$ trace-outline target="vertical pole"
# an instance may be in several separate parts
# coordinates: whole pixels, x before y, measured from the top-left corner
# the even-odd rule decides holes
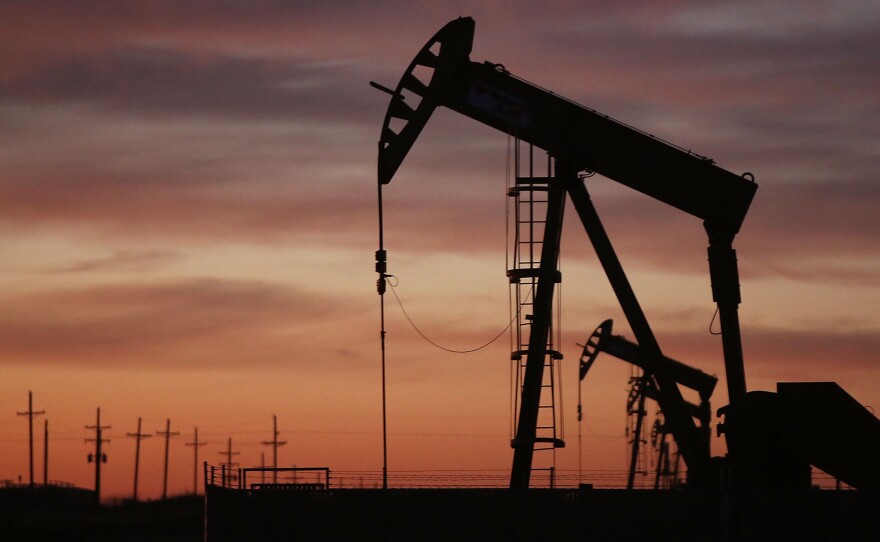
[[[277,483],[277,455],[278,441],[277,418],[273,413],[273,483]]]
[[[277,483],[277,450],[279,445],[278,436],[279,434],[277,428],[277,416],[273,414],[273,483]]]
[[[32,391],[28,391],[28,410],[24,412],[18,412],[17,415],[22,416],[28,416],[29,448],[29,486],[32,490],[34,487],[34,461],[33,438],[33,420],[35,416],[45,414],[45,411],[34,412],[33,408]]]
[[[95,439],[86,439],[86,442],[95,442],[96,446],[94,457],[89,456],[89,461],[95,460],[95,493],[96,503],[100,505],[101,483],[101,464],[106,461],[102,449],[103,442],[109,443],[111,441],[103,439],[102,434],[104,429],[108,429],[112,426],[102,426],[100,419],[100,407],[97,407],[96,425],[92,426],[86,426],[86,429],[93,429],[97,432]]]
[[[137,426],[135,467],[134,476],[133,500],[137,501],[138,495],[139,460],[140,450],[141,434],[142,424],[142,420],[139,416]]]
[[[574,175],[570,170],[557,166],[557,177],[550,180],[548,187],[547,219],[545,225],[539,275],[535,294],[526,365],[523,381],[520,409],[515,437],[513,442],[514,452],[510,483],[511,489],[525,489],[529,487],[536,434],[544,366],[547,353],[547,343],[552,313],[552,307],[555,284],[558,280],[558,272],[557,267],[561,234],[562,217],[565,203],[565,185],[559,175]]]
[[[286,444],[287,442],[278,440],[279,432],[277,429],[277,416],[273,414],[273,436],[271,441],[263,441],[264,445],[272,446],[273,450],[273,483],[277,483],[277,448]]]
[[[167,485],[169,461],[169,445],[170,437],[173,436],[179,435],[179,432],[170,432],[170,419],[166,419],[166,427],[165,431],[157,431],[157,434],[165,436],[164,470],[163,479],[163,487],[162,498],[163,500],[167,498]]]
[[[32,392],[28,391],[28,417],[29,439],[29,485],[32,489],[34,486],[34,463],[33,440],[33,415]]]
[[[49,435],[48,424],[48,420],[44,420],[44,454],[43,477],[43,485],[46,486],[48,485],[48,465],[49,457],[48,453],[49,449],[48,441]]]
[[[194,430],[194,436],[193,441],[185,444],[194,448],[194,460],[193,483],[193,494],[196,495],[198,494],[198,448],[207,444],[206,442],[199,441],[198,432],[198,427],[196,426]]]
[[[102,449],[102,429],[100,426],[100,408],[97,415],[98,422],[98,426],[96,430],[96,455],[95,460],[96,464],[95,481],[96,500],[100,503],[101,473],[102,458],[103,454]]]
[[[386,339],[384,294],[386,290],[387,267],[386,258],[386,252],[384,248],[384,231],[382,189],[382,183],[378,182],[378,210],[379,232],[379,248],[376,252],[376,261],[375,268],[379,276],[377,283],[377,291],[380,297],[380,331],[381,353],[381,376],[382,398],[382,434],[383,456],[382,483],[383,490],[388,488],[387,432],[386,389],[386,350],[385,343]]]
[[[232,462],[232,457],[239,454],[239,452],[232,452],[232,439],[233,438],[229,437],[227,443],[227,451],[224,452],[220,452],[221,455],[225,455],[227,459],[226,463],[222,465],[224,468],[223,472],[229,474],[224,476],[223,487],[226,487],[226,478],[228,477],[231,486],[233,472],[232,467],[239,464]]]
[[[133,499],[136,502],[138,498],[139,463],[140,447],[141,440],[151,437],[151,435],[141,433],[142,421],[139,416],[138,420],[136,433],[127,433],[127,436],[132,437],[136,439],[136,446],[135,465],[134,476]]]
[[[191,444],[194,448],[194,495],[198,495],[198,476],[197,478],[198,470],[198,449],[201,444],[199,443],[198,438],[198,427],[195,427],[194,434],[194,440],[192,444]]]

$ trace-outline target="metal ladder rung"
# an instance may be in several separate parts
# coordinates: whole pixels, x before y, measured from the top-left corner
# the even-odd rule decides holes
[[[561,273],[557,271],[548,277],[546,268],[542,268],[540,260],[535,260],[544,249],[543,237],[548,225],[548,213],[550,209],[548,193],[553,177],[516,176],[515,184],[508,188],[508,195],[517,198],[510,202],[514,215],[510,223],[514,230],[512,268],[507,272],[511,285],[515,284],[517,299],[525,299],[530,289],[534,289],[541,280],[548,278],[557,282],[561,282]],[[556,436],[561,421],[557,419],[555,374],[553,366],[554,361],[562,358],[562,354],[553,349],[552,341],[547,341],[539,354],[545,359],[537,360],[545,370],[545,376],[540,383],[541,400],[537,406],[540,413],[539,424],[535,429],[539,436],[535,437],[532,443],[533,450],[549,450],[564,447],[566,443]],[[518,349],[511,352],[511,359],[517,363],[518,386],[521,386],[528,362],[530,326],[533,322],[533,310],[536,305],[533,300],[520,302],[515,305],[519,309],[516,345]]]

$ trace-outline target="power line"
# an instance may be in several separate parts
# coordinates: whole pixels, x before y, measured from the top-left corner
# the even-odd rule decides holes
[[[451,353],[464,354],[476,352],[489,346],[506,333],[519,315],[519,309],[514,317],[500,332],[487,342],[477,347],[468,349],[454,349],[446,347],[430,339],[415,323],[406,310],[401,300],[396,291],[396,286],[389,281],[387,282],[391,287],[392,292],[403,314],[414,330],[428,343],[441,350]]]

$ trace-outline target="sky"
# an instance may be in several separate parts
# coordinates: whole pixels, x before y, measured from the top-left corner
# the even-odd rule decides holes
[[[518,76],[714,160],[732,173],[752,172],[760,187],[737,240],[743,300],[740,310],[748,389],[773,391],[777,381],[837,381],[862,404],[880,406],[880,183],[880,41],[876,40],[877,1],[459,2],[225,2],[0,2],[0,432],[0,481],[28,478],[27,392],[34,391],[38,481],[42,481],[42,422],[49,420],[49,478],[91,488],[94,470],[86,461],[98,406],[107,429],[103,495],[126,498],[132,490],[137,418],[152,437],[141,443],[140,497],[160,495],[165,420],[171,427],[169,494],[192,490],[194,427],[205,442],[199,458],[220,465],[229,437],[239,463],[254,467],[271,457],[272,415],[278,415],[281,466],[329,466],[337,480],[372,480],[382,467],[379,307],[373,254],[377,247],[376,147],[389,96],[368,86],[371,80],[393,88],[414,55],[443,24],[461,15],[477,20],[472,60],[498,62]],[[397,293],[413,321],[434,341],[454,349],[474,348],[495,336],[509,323],[505,214],[510,142],[506,135],[442,108],[436,112],[391,184],[385,188],[385,243]],[[424,341],[410,326],[393,297],[386,296],[389,470],[485,470],[505,481],[512,461],[508,337],[472,355],[447,354]],[[710,334],[713,312],[703,229],[698,220],[598,176],[587,181],[595,203],[665,354],[721,377],[712,406],[727,402],[719,337]],[[557,468],[575,473],[581,463],[585,482],[626,469],[625,404],[630,367],[608,356],[601,357],[582,386],[585,423],[576,421],[578,344],[605,318],[615,318],[615,333],[633,337],[571,208],[563,231],[561,348],[566,448],[557,452]]]

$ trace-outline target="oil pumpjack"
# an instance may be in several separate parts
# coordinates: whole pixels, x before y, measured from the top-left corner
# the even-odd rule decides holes
[[[205,539],[213,542],[291,538],[307,540],[492,540],[679,539],[714,540],[790,539],[807,540],[873,540],[880,526],[875,518],[880,499],[878,491],[790,491],[810,488],[812,465],[857,489],[880,489],[880,420],[834,383],[778,383],[776,392],[746,390],[737,310],[740,301],[736,255],[732,245],[758,187],[750,174],[736,175],[716,166],[713,161],[667,143],[511,75],[500,64],[470,61],[475,21],[461,17],[447,24],[419,51],[394,90],[372,83],[392,95],[380,137],[378,171],[381,225],[381,187],[390,182],[434,110],[444,106],[546,151],[552,157],[546,177],[519,176],[511,191],[546,192],[539,257],[507,272],[512,284],[526,283],[531,301],[516,306],[532,313],[512,356],[525,359],[510,481],[513,491],[478,488],[430,489],[303,489],[284,491],[233,489],[206,482]],[[561,279],[557,265],[564,200],[570,199],[617,297],[636,341],[613,335],[611,321],[603,322],[585,343],[578,370],[583,379],[601,352],[625,361],[640,369],[638,411],[644,412],[644,398],[658,402],[664,420],[655,426],[652,439],[658,451],[657,488],[663,477],[677,482],[678,455],[687,466],[685,492],[619,492],[584,488],[528,492],[535,448],[562,446],[555,435],[538,432],[546,363],[558,355],[549,339],[555,285]],[[726,437],[727,456],[711,457],[709,445],[710,399],[717,379],[663,354],[591,202],[583,177],[595,172],[701,219],[709,237],[709,267],[714,301],[718,304],[729,404],[718,410],[725,419],[715,427]],[[379,294],[383,293],[388,272],[381,234],[376,266]],[[686,402],[679,387],[696,391],[699,402]],[[667,436],[673,437],[677,450],[674,461]]]
[[[517,178],[517,186],[540,182],[546,186],[547,200],[539,264],[512,278],[536,278],[527,348],[520,353],[526,357],[516,429],[510,488],[529,488],[534,449],[547,440],[536,433],[546,358],[553,355],[547,348],[555,285],[561,278],[557,267],[564,202],[570,198],[637,341],[632,344],[607,332],[595,338],[595,349],[582,358],[582,377],[599,351],[607,351],[644,369],[646,393],[658,403],[664,417],[664,431],[671,434],[687,467],[687,484],[692,487],[809,487],[811,464],[858,488],[880,488],[880,475],[874,461],[880,453],[880,422],[834,383],[779,383],[776,392],[747,392],[738,311],[741,300],[736,252],[732,246],[758,187],[750,173],[738,175],[718,167],[713,160],[661,140],[510,74],[501,63],[470,61],[475,24],[472,18],[459,18],[448,23],[421,48],[394,89],[370,83],[391,95],[379,142],[378,165],[379,193],[391,181],[435,109],[443,106],[546,151],[553,161],[547,179]],[[583,176],[594,172],[702,220],[708,236],[708,257],[713,301],[717,303],[729,404],[718,411],[726,417],[717,429],[726,436],[728,455],[724,458],[710,457],[708,396],[716,383],[713,378],[665,356],[633,291],[589,196]],[[694,406],[683,399],[679,384],[698,390],[702,404]],[[830,429],[818,439],[813,425],[818,418]],[[380,249],[380,283],[385,280],[384,250]]]

